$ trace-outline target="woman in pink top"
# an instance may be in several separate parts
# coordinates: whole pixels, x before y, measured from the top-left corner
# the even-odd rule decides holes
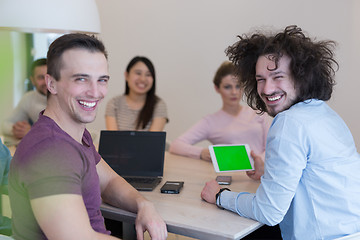
[[[240,85],[237,79],[234,75],[234,68],[231,62],[224,62],[219,68],[216,73],[213,81],[216,92],[220,94],[223,102],[222,109],[201,119],[200,121],[171,143],[169,151],[172,153],[198,159],[202,159],[207,161],[211,161],[209,149],[193,145],[201,141],[207,140],[213,144],[249,144],[250,148],[256,153],[264,156],[265,150],[266,136],[272,120],[267,114],[259,115],[253,110],[247,106],[240,105],[240,101],[243,93]]]

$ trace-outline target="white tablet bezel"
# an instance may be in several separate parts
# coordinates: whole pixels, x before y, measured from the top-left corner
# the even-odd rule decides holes
[[[249,171],[254,170],[254,162],[250,154],[251,150],[248,144],[220,144],[218,145],[211,145],[208,147],[210,152],[211,158],[215,171],[215,172],[219,173],[224,172],[232,172],[245,171]],[[249,159],[250,165],[251,165],[251,169],[242,169],[232,170],[220,171],[219,168],[218,161],[215,155],[214,148],[215,147],[222,147],[224,146],[245,146],[246,152]]]

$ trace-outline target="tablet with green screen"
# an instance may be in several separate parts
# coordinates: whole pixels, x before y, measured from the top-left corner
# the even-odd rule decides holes
[[[214,168],[216,172],[224,172],[243,171],[254,170],[254,165],[253,160],[250,155],[250,147],[246,144],[239,145],[213,145],[209,146],[209,149]]]

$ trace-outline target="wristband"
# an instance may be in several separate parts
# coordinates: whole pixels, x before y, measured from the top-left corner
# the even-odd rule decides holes
[[[221,193],[226,190],[227,191],[232,191],[228,188],[221,188],[217,194],[216,194],[216,203],[217,207],[223,210],[225,209],[225,208],[221,206],[220,197],[221,197]],[[219,201],[217,201],[218,200],[219,198]]]

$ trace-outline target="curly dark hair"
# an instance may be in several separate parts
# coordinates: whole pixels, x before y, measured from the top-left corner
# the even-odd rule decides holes
[[[268,35],[258,32],[253,33],[251,36],[244,35],[237,38],[241,39],[224,51],[236,67],[236,73],[243,86],[248,105],[254,109],[259,110],[261,113],[266,112],[266,106],[260,97],[257,92],[257,83],[255,78],[256,72],[256,64],[259,57],[270,54],[275,63],[275,68],[270,70],[277,70],[279,60],[283,55],[287,55],[291,59],[290,66],[290,71],[295,82],[295,86],[298,90],[298,97],[293,104],[313,98],[326,101],[330,99],[335,83],[334,77],[336,69],[338,71],[338,64],[334,58],[333,50],[336,45],[335,41],[313,41],[303,33],[302,29],[294,25],[287,26],[283,32]]]

